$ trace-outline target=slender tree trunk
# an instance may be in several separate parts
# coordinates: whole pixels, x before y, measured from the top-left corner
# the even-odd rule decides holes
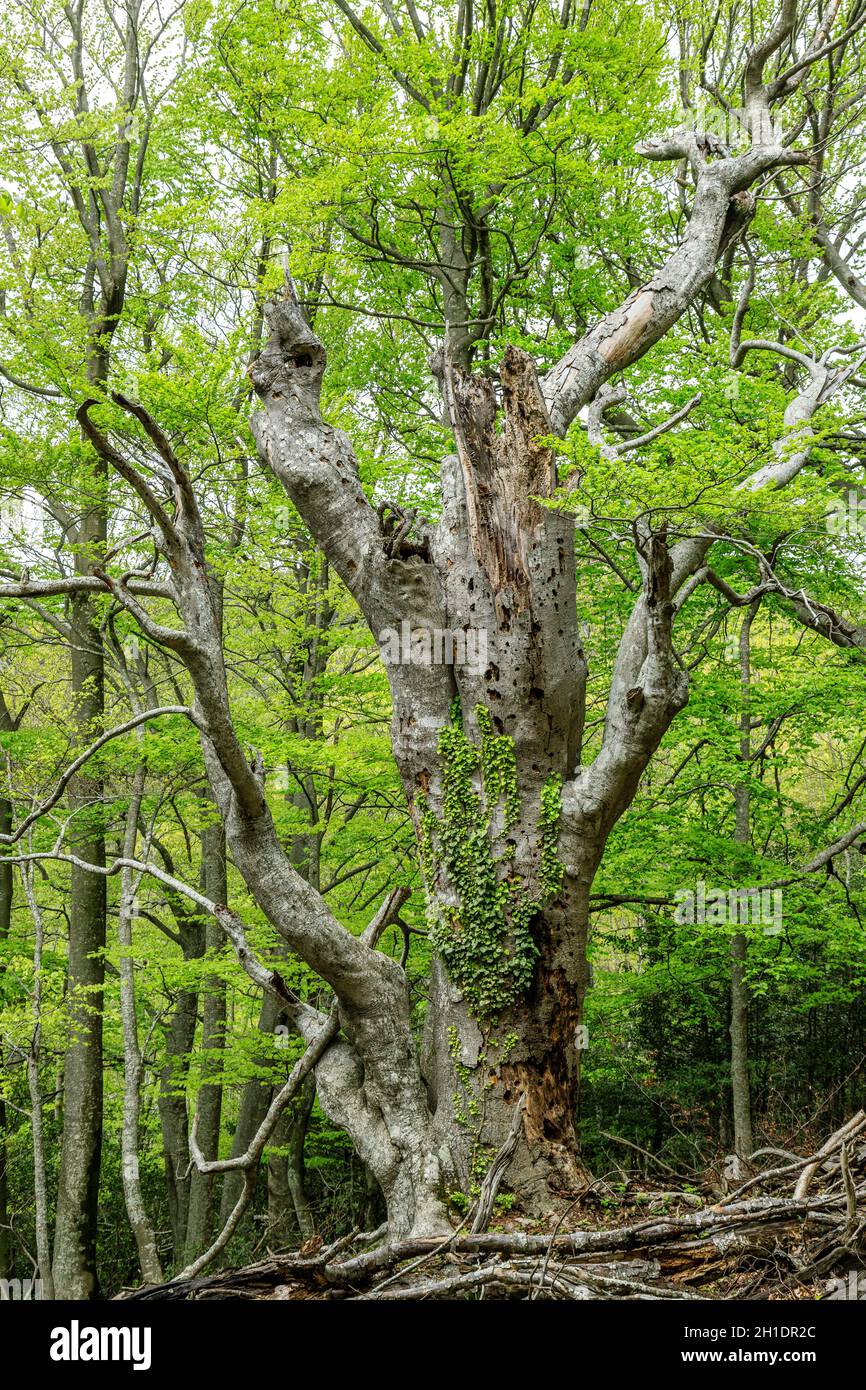
[[[249,1079],[243,1087],[230,1156],[237,1157],[247,1152],[254,1136],[265,1117],[275,1089],[269,1080]],[[220,1208],[220,1224],[225,1225],[239,1198],[244,1181],[244,1174],[238,1171],[229,1171],[224,1175]],[[286,1019],[277,1000],[267,995],[262,1002],[258,1023],[258,1031],[265,1036],[273,1036],[280,1019]],[[273,1061],[273,1053],[269,1050],[255,1059],[257,1064],[266,1065]]]
[[[746,978],[747,942],[744,933],[738,932],[732,936],[730,948],[731,969],[730,996],[731,1079],[734,1134],[734,1151],[741,1174],[745,1175],[753,1148],[748,1041],[749,993]]]
[[[33,888],[33,866],[22,866],[22,878],[35,932],[34,953],[34,981],[32,1001],[33,1029],[27,1061],[27,1073],[31,1110],[31,1126],[34,1168],[34,1189],[37,1256],[44,1299],[52,1300],[55,1296],[55,1286],[52,1270],[48,1207],[48,1191],[40,1076],[39,1072],[42,1024],[42,966],[44,942],[43,918]]]
[[[174,1262],[178,1265],[182,1264],[186,1241],[190,1185],[190,1174],[188,1116],[185,1088],[190,1056],[194,1045],[198,1014],[198,995],[194,991],[180,990],[165,1038],[166,1059],[160,1074],[158,1104],[161,1126],[166,1183]],[[181,933],[184,962],[201,957],[204,950],[204,924],[197,924],[201,932],[187,929]]]
[[[98,1296],[96,1253],[102,1134],[103,1068],[102,1064],[104,956],[106,940],[106,882],[103,876],[72,865],[69,916],[68,992],[70,1035],[64,1070],[64,1111],[55,1238],[54,1275],[58,1298],[87,1299]],[[71,597],[72,655],[72,691],[80,742],[86,742],[101,726],[104,707],[104,657],[98,610],[85,595]],[[98,868],[105,867],[105,844],[101,821],[101,785],[93,778],[78,776],[70,786],[70,806],[77,815],[73,823],[73,850],[80,859]],[[95,508],[81,527],[86,546],[76,556],[76,568],[86,573],[106,540],[106,520],[103,508]]]
[[[752,1114],[749,1068],[749,990],[746,975],[746,966],[748,946],[746,935],[738,931],[732,936],[730,946],[730,997],[731,1081],[734,1134],[734,1152],[740,1173],[745,1176],[753,1149]],[[761,602],[757,600],[746,610],[740,631],[739,650],[741,702],[740,723],[740,757],[747,776],[751,755],[751,722],[750,699],[751,673],[751,628]],[[750,795],[748,781],[742,781],[735,788],[735,841],[746,846],[750,841]]]
[[[217,973],[206,978],[203,994],[203,1015],[201,1046],[205,1058],[203,1074],[217,1076],[222,1072],[222,1057],[225,1049],[226,997],[225,982]],[[215,1210],[214,1197],[214,1175],[194,1168],[191,1174],[186,1244],[186,1262],[191,1262],[211,1244]],[[227,903],[226,850],[225,834],[222,823],[214,822],[202,831],[202,892],[215,903]],[[223,1088],[220,1080],[205,1081],[199,1092],[196,1115],[196,1132],[203,1159],[211,1162],[219,1156]],[[225,949],[225,936],[219,924],[211,918],[206,925],[206,951],[209,956],[216,956]]]
[[[120,987],[121,1014],[124,1050],[124,1090],[122,1136],[122,1171],[125,1202],[138,1253],[142,1279],[145,1284],[161,1284],[163,1277],[154,1228],[146,1209],[141,1189],[139,1158],[141,1093],[143,1070],[136,1013],[134,962],[132,955],[135,897],[137,882],[132,869],[125,867],[122,872],[121,900],[119,909]],[[135,773],[124,838],[124,859],[134,859],[141,806],[145,783],[145,767],[141,763]]]
[[[12,1277],[12,1254],[9,1199],[8,1173],[7,1113],[4,1099],[0,1098],[0,1279],[8,1279]],[[2,1054],[0,1051],[0,1069],[4,1064]]]
[[[53,1276],[58,1298],[89,1299],[99,1296],[96,1258],[103,1119],[103,995],[107,913],[106,879],[73,863],[70,872],[69,927],[67,996],[71,1039],[65,1057],[63,1084],[64,1108],[56,1218]],[[78,593],[69,598],[69,620],[71,631],[71,689],[78,740],[83,744],[101,731],[104,719],[105,658],[99,606],[87,595]],[[70,842],[78,859],[99,869],[106,864],[100,781],[80,774],[69,785],[69,805],[74,817]],[[75,528],[75,573],[87,576],[102,561],[107,540],[108,514],[103,500],[91,505]],[[117,319],[103,320],[97,329],[90,317],[91,345],[87,377],[99,389],[108,381],[110,341]],[[96,486],[107,486],[107,471],[102,460],[93,471]]]
[[[0,1279],[12,1278],[12,1245],[10,1219],[8,1172],[7,1112],[1,1088],[0,1091]],[[5,941],[9,934],[13,901],[13,865],[3,862],[0,866],[0,942]],[[12,824],[12,808],[10,802],[4,798],[0,798],[0,833],[9,834]],[[0,727],[7,726],[5,701],[0,707]],[[5,1065],[2,1050],[0,1050],[0,1075]],[[0,979],[5,967],[0,963]]]
[[[447,349],[454,364],[462,371],[470,371],[472,349],[479,325],[470,322],[470,307],[468,289],[471,274],[470,259],[466,254],[464,221],[450,188],[451,172],[443,168],[441,175],[443,190],[447,190],[437,210],[437,227],[440,256],[443,267],[440,278],[447,337]]]
[[[296,1229],[304,1242],[315,1234],[315,1223],[305,1188],[304,1148],[309,1121],[316,1095],[315,1078],[312,1074],[305,1079],[296,1098],[280,1118],[271,1140],[271,1147],[284,1152],[270,1154],[268,1160],[268,1236],[271,1244],[287,1243]]]
[[[190,1183],[189,1124],[186,1091],[190,1060],[198,1022],[198,990],[182,987],[177,993],[164,1039],[165,1061],[159,1075],[158,1108],[161,1127],[166,1185],[174,1265],[182,1267],[186,1244]],[[181,895],[169,894],[168,900],[177,928],[177,938],[185,965],[202,957],[205,950],[206,925],[203,917]],[[175,869],[171,856],[163,844],[154,842],[168,872],[173,874]]]
[[[73,864],[70,885],[68,975],[70,1039],[64,1066],[64,1115],[55,1234],[54,1275],[58,1298],[87,1299],[99,1295],[96,1254],[103,1116],[103,993],[106,932],[106,878]],[[70,165],[61,157],[65,183],[90,251],[78,307],[88,337],[86,364],[88,381],[98,399],[105,395],[110,375],[112,343],[124,306],[129,260],[125,229],[128,211],[134,215],[140,203],[141,179],[150,125],[146,121],[136,151],[130,145],[132,118],[142,87],[138,26],[141,0],[127,0],[122,28],[123,58],[115,91],[123,117],[116,122],[116,140],[97,194],[91,176],[99,161],[85,120],[76,143],[81,168],[88,170],[87,186],[77,185]],[[104,713],[104,656],[100,605],[82,592],[70,597],[68,614],[72,631],[71,684],[77,735],[83,744],[101,729]],[[69,787],[69,806],[74,815],[71,845],[79,859],[99,869],[105,867],[105,844],[99,780],[78,775]],[[69,537],[74,546],[75,574],[88,577],[104,560],[109,528],[105,494],[91,503]],[[91,109],[87,26],[83,5],[65,7],[70,84],[80,116]],[[100,459],[92,473],[96,488],[108,487],[105,461]],[[135,168],[134,187],[128,177]]]

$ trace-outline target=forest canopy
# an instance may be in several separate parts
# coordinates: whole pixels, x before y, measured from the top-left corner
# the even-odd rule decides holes
[[[627,1226],[657,1188],[689,1220],[743,1223],[741,1187],[807,1223],[815,1183],[851,1245],[866,1134],[866,736],[866,213],[866,0],[230,0],[13,0],[0,22],[0,1282],[37,1276],[46,1297],[86,1299],[250,1265],[274,1250],[356,1250],[359,1231],[406,1252],[465,1233],[467,1239]],[[446,1294],[548,1279],[519,1265],[453,1273]],[[812,1297],[830,1267],[813,1249],[784,1272]],[[761,1172],[794,1164],[779,1190]]]

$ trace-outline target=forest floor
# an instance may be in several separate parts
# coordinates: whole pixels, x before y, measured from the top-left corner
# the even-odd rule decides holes
[[[273,1254],[249,1266],[121,1293],[120,1297],[139,1300],[290,1299],[371,1300],[513,1298],[518,1299],[810,1300],[843,1296],[849,1271],[866,1267],[866,1113],[860,1111],[810,1155],[800,1156],[781,1150],[760,1151],[774,1163],[750,1175],[720,1198],[716,1184],[672,1184],[660,1191],[641,1178],[615,1184],[599,1179],[546,1223],[511,1214],[496,1216],[495,1187],[490,1183],[475,1208],[450,1238],[387,1242],[385,1229],[371,1233],[353,1232],[327,1247],[316,1237],[298,1250]],[[496,1164],[496,1187],[508,1168]]]

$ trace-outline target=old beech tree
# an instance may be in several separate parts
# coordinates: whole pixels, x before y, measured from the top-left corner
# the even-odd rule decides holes
[[[639,149],[645,160],[665,162],[687,201],[682,239],[653,276],[590,326],[553,368],[540,375],[529,351],[510,346],[494,370],[472,360],[468,290],[474,266],[454,237],[460,209],[444,207],[440,228],[448,331],[430,365],[454,447],[441,462],[441,509],[435,523],[374,503],[362,487],[351,439],[322,416],[319,396],[328,356],[288,278],[285,293],[266,306],[267,338],[248,373],[258,401],[252,421],[261,467],[272,471],[376,637],[407,622],[414,634],[484,632],[486,663],[389,663],[393,751],[417,839],[434,954],[429,1007],[420,1048],[411,1024],[408,985],[399,964],[376,949],[377,937],[400,903],[387,902],[361,938],[347,931],[296,868],[276,832],[264,793],[264,770],[234,729],[222,643],[219,588],[208,566],[200,503],[168,428],[127,395],[114,394],[110,430],[96,391],[77,412],[86,439],[148,515],[159,558],[154,574],[125,576],[94,558],[88,574],[51,584],[7,584],[2,593],[111,592],[149,638],[184,663],[194,695],[190,709],[232,862],[276,934],[334,993],[330,1013],[299,1001],[250,948],[243,921],[223,903],[198,895],[228,935],[251,978],[278,1001],[310,1045],[282,1100],[314,1066],[320,1102],[331,1120],[344,1128],[384,1193],[392,1237],[447,1230],[444,1193],[469,1186],[472,1146],[499,1149],[518,1118],[518,1142],[507,1180],[526,1210],[540,1211],[584,1181],[574,1136],[590,893],[608,839],[668,728],[689,699],[688,677],[674,650],[679,615],[702,584],[713,583],[711,532],[669,533],[661,516],[648,514],[632,528],[641,581],[618,645],[600,749],[589,761],[582,753],[587,674],[575,580],[575,521],[566,504],[576,478],[558,484],[556,441],[579,421],[602,455],[641,443],[615,382],[713,286],[720,265],[740,248],[762,189],[777,187],[793,200],[791,170],[815,170],[821,120],[780,119],[819,65],[860,31],[860,9],[799,13],[796,0],[783,1],[743,54],[734,147],[686,124]],[[757,351],[796,355],[783,434],[740,486],[742,494],[790,485],[808,460],[812,417],[850,380],[852,356],[815,358],[740,333],[749,298],[746,283],[730,346],[735,366]],[[837,616],[791,595],[791,611],[842,645],[858,639]],[[145,475],[125,448],[116,407],[151,448],[154,469]],[[845,277],[838,250],[827,244],[829,273]],[[177,621],[155,616],[155,600],[172,603]],[[362,42],[379,42],[346,6]],[[828,241],[816,210],[814,234]],[[682,411],[655,430],[677,427]]]

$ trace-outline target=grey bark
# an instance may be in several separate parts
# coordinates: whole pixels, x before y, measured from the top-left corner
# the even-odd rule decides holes
[[[271,309],[272,338],[251,374],[268,410],[259,430],[264,456],[313,527],[327,554],[357,598],[375,634],[407,617],[420,629],[484,630],[488,639],[488,666],[391,666],[393,749],[420,838],[421,801],[438,813],[442,808],[442,773],[437,743],[458,694],[467,732],[476,738],[475,707],[490,709],[495,729],[513,737],[521,813],[509,832],[516,845],[513,862],[533,891],[541,790],[552,773],[566,784],[562,855],[567,871],[562,891],[533,924],[542,957],[530,997],[500,1018],[502,1034],[516,1033],[520,1043],[494,1075],[477,1077],[486,1103],[476,1143],[499,1146],[519,1094],[526,1094],[525,1145],[511,1169],[529,1204],[542,1205],[552,1187],[570,1191],[582,1179],[572,1122],[578,1060],[575,1040],[585,986],[585,949],[588,893],[607,835],[633,794],[644,766],[686,694],[670,653],[670,563],[663,539],[646,538],[646,588],[641,608],[642,653],[623,662],[610,700],[608,733],[601,759],[576,782],[573,774],[580,753],[585,665],[577,624],[572,522],[531,499],[551,495],[556,484],[552,455],[535,442],[551,428],[531,360],[510,349],[501,368],[505,425],[499,434],[492,387],[443,361],[440,372],[459,452],[443,464],[443,520],[427,534],[428,555],[389,555],[371,509],[360,494],[349,445],[318,418],[318,390],[324,351],[290,301]],[[484,1041],[460,993],[436,963],[424,1065],[440,1152],[459,1180],[467,1181],[470,1155],[453,1115],[456,1066],[478,1069]],[[443,879],[427,887],[444,906],[453,906],[456,887]],[[491,827],[491,850],[505,848],[502,823]],[[461,1055],[455,1059],[449,1041],[457,1034]]]
[[[207,1267],[225,1248],[238,1226],[252,1195],[252,1179],[264,1149],[285,1107],[293,1098],[299,1087],[332,1045],[339,1028],[337,1009],[333,1008],[328,1016],[319,1015],[311,1032],[309,1045],[293,1069],[290,1077],[274,1098],[248,1152],[235,1158],[205,1162],[197,1145],[194,1125],[190,1138],[190,1149],[192,1160],[200,1171],[223,1172],[236,1169],[243,1170],[245,1180],[240,1196],[227,1222],[213,1244],[189,1266],[175,1277],[175,1281],[191,1277]],[[230,914],[224,909],[217,908],[215,913],[227,923],[227,929],[233,936],[237,934]],[[260,966],[251,970],[254,979],[264,968]],[[250,965],[249,953],[244,951]]]
[[[175,1263],[182,1262],[186,1241],[190,1183],[188,1144],[189,1122],[184,1089],[198,1021],[198,994],[186,989],[179,991],[165,1036],[165,1061],[161,1071],[158,1100],[173,1251]],[[205,926],[203,921],[192,913],[182,912],[176,917],[184,962],[200,958],[204,952]]]
[[[7,1116],[5,1101],[0,1093],[0,1278],[7,1279],[12,1278],[13,1256],[10,1220],[8,1169]],[[14,870],[11,863],[0,863],[0,943],[8,937],[11,921],[14,886]],[[8,799],[0,797],[0,834],[8,834],[12,826],[12,807]],[[5,731],[12,727],[12,722],[4,699],[0,693],[0,727]],[[4,1059],[0,1048],[0,1071],[5,1066]],[[6,967],[0,965],[0,976]]]
[[[69,908],[68,987],[70,1035],[64,1066],[64,1122],[61,1148],[54,1255],[54,1278],[58,1298],[88,1299],[98,1296],[96,1249],[102,1134],[103,1071],[102,1067],[104,955],[106,939],[106,890],[104,877],[72,865]],[[104,709],[104,660],[98,613],[92,601],[82,594],[70,597],[72,634],[72,686],[76,721],[82,742],[99,729]],[[99,823],[101,786],[97,780],[79,775],[70,787],[70,805],[84,827],[73,839],[76,855],[88,865],[105,867],[105,840]],[[76,569],[88,569],[106,539],[105,511],[96,507],[79,526],[87,548],[76,554]]]
[[[96,1242],[102,1135],[102,1016],[103,954],[106,937],[105,879],[74,864],[71,869],[69,951],[70,1043],[63,1072],[65,1105],[55,1232],[54,1275],[59,1297],[81,1299],[97,1296]],[[90,251],[79,308],[88,333],[86,369],[88,380],[101,395],[109,378],[111,345],[124,304],[129,260],[124,214],[136,216],[150,125],[145,120],[134,151],[131,143],[132,117],[141,94],[142,59],[138,31],[141,0],[127,0],[122,25],[123,66],[118,76],[118,94],[127,118],[118,122],[116,142],[106,166],[112,176],[79,181],[62,140],[52,139],[51,148]],[[100,724],[104,711],[104,659],[99,609],[82,586],[69,599],[72,634],[71,682],[77,727],[83,740]],[[82,120],[78,149],[84,168],[92,173],[103,165],[87,134],[89,103],[84,6],[79,4],[63,11],[69,33],[56,40],[64,70],[68,61],[76,114]],[[103,558],[107,535],[107,512],[102,502],[92,506],[73,528],[75,576],[89,580]],[[86,865],[105,866],[105,838],[98,819],[80,837],[75,850]],[[70,790],[70,807],[88,816],[85,806],[100,799],[99,782],[78,777]]]
[[[746,974],[748,943],[744,932],[735,932],[731,939],[730,1014],[731,1061],[730,1065],[734,1135],[734,1150],[739,1170],[737,1177],[747,1176],[749,1161],[754,1148],[749,1070],[749,990]],[[739,726],[741,761],[747,778],[751,756],[751,629],[761,601],[756,599],[749,607],[744,616],[739,635],[739,659],[741,708]],[[750,841],[750,794],[748,782],[744,780],[735,787],[735,841],[746,846]]]
[[[199,1145],[204,1159],[210,1162],[218,1157],[221,1128],[223,1088],[219,1079],[225,1047],[226,1005],[225,981],[216,972],[206,978],[203,990],[201,1046],[205,1059],[203,1070],[205,1078],[197,1098],[196,1121]],[[193,1168],[190,1179],[189,1205],[186,1235],[186,1260],[191,1263],[211,1242],[216,1211],[213,1174]],[[201,836],[202,858],[202,892],[216,903],[225,904],[227,900],[227,883],[225,833],[219,821],[204,827]],[[217,922],[208,919],[205,934],[206,955],[217,958],[226,946],[224,936]]]
[[[146,1208],[141,1188],[139,1158],[141,1094],[143,1079],[143,1063],[139,1041],[136,1010],[134,962],[132,952],[137,880],[131,868],[123,867],[118,929],[120,949],[120,985],[124,1062],[124,1087],[121,1147],[123,1189],[128,1218],[136,1243],[142,1280],[146,1284],[159,1284],[163,1278],[154,1227]],[[124,838],[124,858],[134,859],[135,855],[139,819],[147,771],[142,762],[135,772]]]
[[[52,1301],[56,1295],[52,1267],[48,1207],[48,1188],[40,1072],[40,1062],[42,1027],[42,968],[44,933],[42,914],[35,896],[33,884],[34,870],[32,864],[21,868],[25,894],[34,926],[34,981],[32,997],[33,1027],[27,1061],[27,1076],[31,1110],[31,1126],[34,1172],[34,1196],[37,1256],[44,1297]]]

